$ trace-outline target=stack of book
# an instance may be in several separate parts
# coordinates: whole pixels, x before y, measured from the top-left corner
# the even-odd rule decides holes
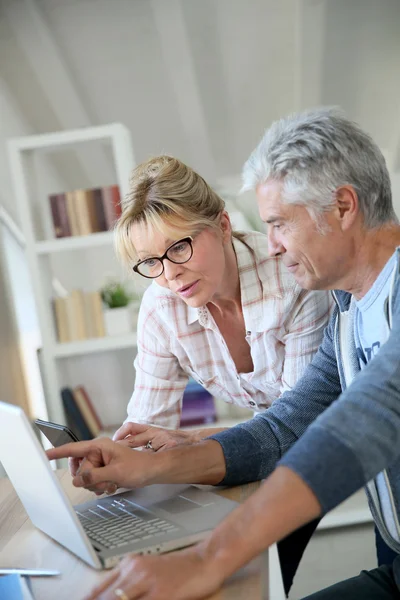
[[[113,185],[100,188],[86,190],[82,189],[64,193],[52,194],[49,197],[52,218],[55,236],[59,238],[73,236],[89,235],[93,233],[111,230],[121,213],[120,194],[118,185]]]
[[[73,290],[69,295],[61,297],[57,297],[53,299],[53,305],[57,336],[59,342],[62,343],[93,338],[104,337],[105,333],[104,319],[101,295],[99,292],[92,292],[86,293],[81,290]]]
[[[103,429],[102,423],[84,386],[78,386],[72,389],[68,387],[64,387],[61,391],[61,395],[68,426],[77,437],[81,440],[88,440],[98,436]]]
[[[211,423],[216,421],[216,411],[213,396],[199,384],[191,378],[186,387],[183,397],[181,418],[180,422],[180,426],[185,426]]]

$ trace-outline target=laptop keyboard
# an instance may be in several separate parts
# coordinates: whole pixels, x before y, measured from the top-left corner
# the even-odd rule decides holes
[[[156,517],[151,513],[144,510],[128,500],[123,498],[114,499],[104,499],[95,506],[85,510],[76,511],[79,519],[88,536],[94,544],[100,544],[109,549],[118,548],[134,542],[147,541],[156,536],[165,535],[182,529],[173,523]]]

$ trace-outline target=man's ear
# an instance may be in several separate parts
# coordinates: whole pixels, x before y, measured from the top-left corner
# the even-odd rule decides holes
[[[342,230],[344,231],[350,228],[359,215],[359,202],[357,193],[354,187],[349,185],[339,187],[336,191],[335,200],[335,214],[340,224]]]
[[[230,218],[227,212],[225,210],[221,212],[220,225],[223,238],[223,241],[226,242],[230,241],[232,233],[232,227],[231,223]]]

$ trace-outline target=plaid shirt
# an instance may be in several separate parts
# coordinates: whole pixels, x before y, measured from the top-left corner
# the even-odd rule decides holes
[[[250,373],[238,373],[234,362],[214,320],[207,307],[192,308],[171,291],[153,282],[143,295],[138,322],[138,353],[134,363],[136,374],[135,388],[128,406],[128,421],[153,424],[171,428],[179,427],[183,393],[190,375],[214,396],[228,402],[258,411],[263,411],[286,390],[293,387],[314,355],[322,339],[322,334],[330,316],[331,302],[329,291],[307,291],[300,288],[279,259],[268,257],[267,239],[264,234],[252,232],[243,234],[243,241],[233,238],[239,272],[242,307],[246,331],[246,339],[250,346],[254,370]]]

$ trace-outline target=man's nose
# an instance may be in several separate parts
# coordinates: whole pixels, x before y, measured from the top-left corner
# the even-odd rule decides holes
[[[268,249],[269,255],[275,257],[280,255],[284,253],[285,249],[281,242],[277,239],[277,237],[271,232],[272,233],[268,233]]]

